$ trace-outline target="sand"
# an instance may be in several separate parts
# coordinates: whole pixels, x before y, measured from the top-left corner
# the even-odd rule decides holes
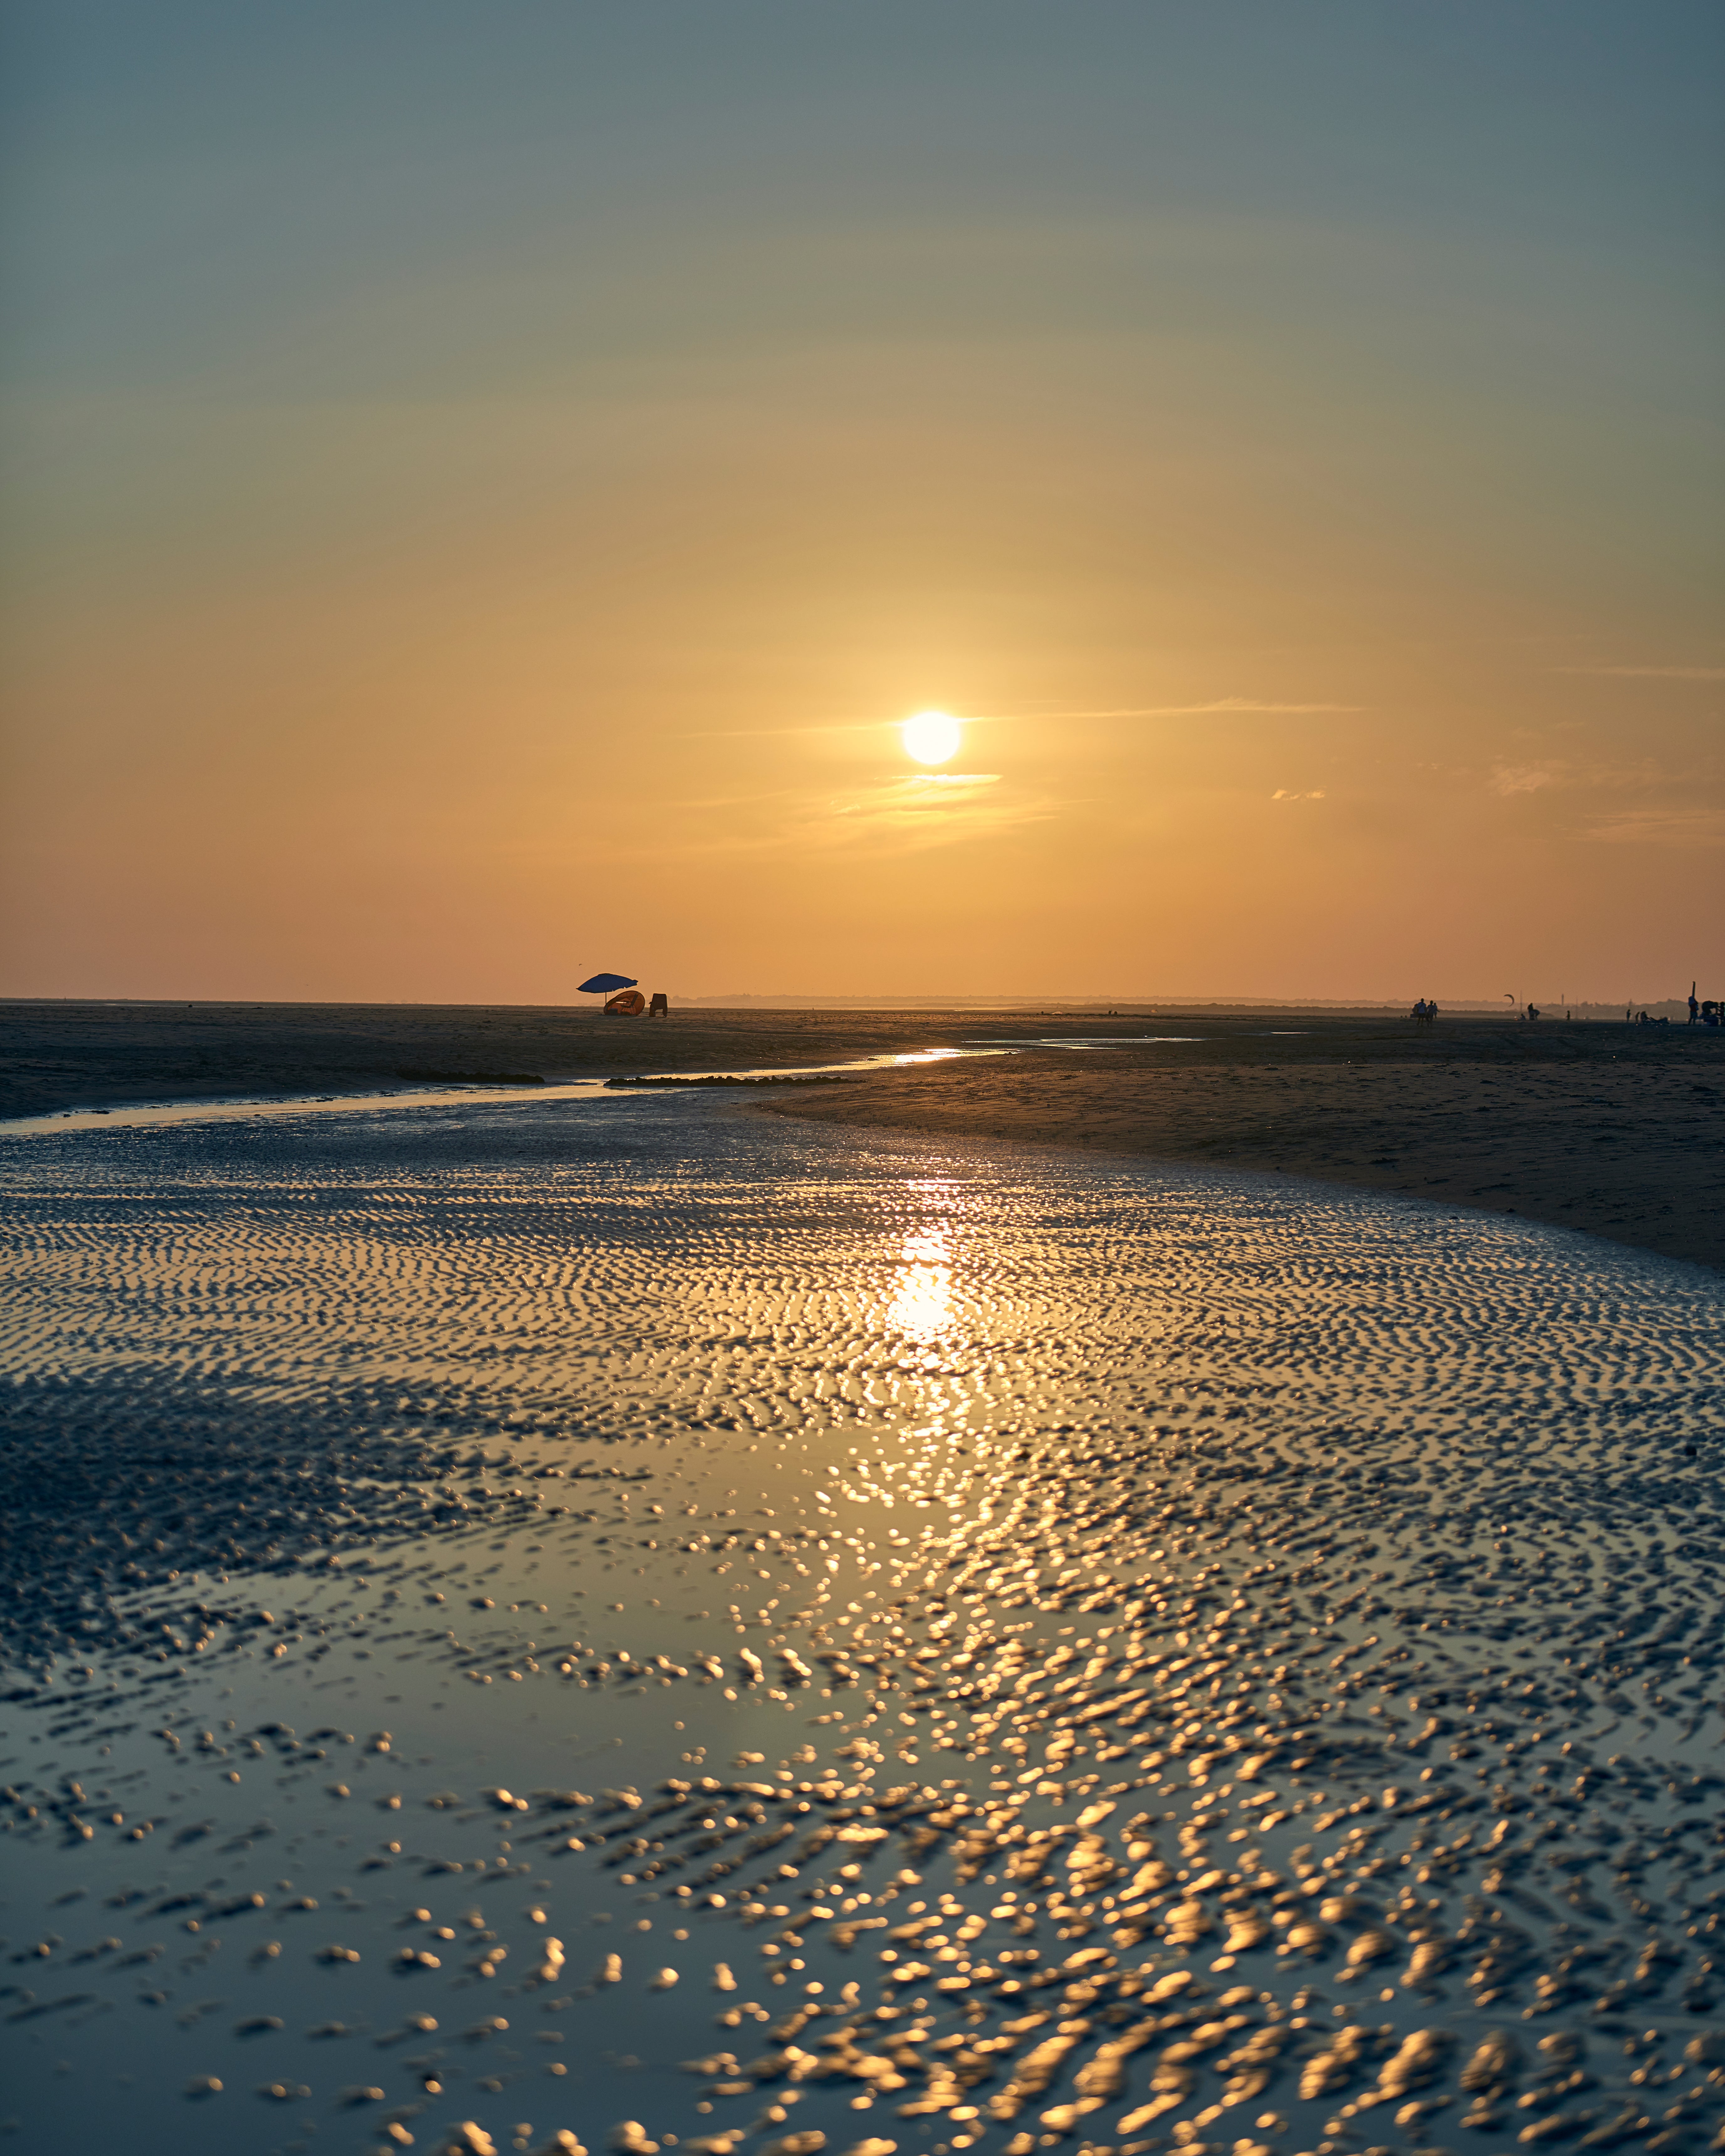
[[[1191,1041],[1030,1052],[1004,1060],[952,1061],[861,1078],[819,1098],[770,1103],[773,1111],[836,1122],[1310,1177],[1563,1225],[1713,1267],[1725,1266],[1725,1033],[1717,1029],[1454,1019],[1424,1029],[1403,1022],[1277,1015],[1269,1019],[1163,1018],[1134,1031],[1202,1036]],[[1102,1038],[1106,1029],[1071,1023],[1045,1029]]]
[[[777,1105],[828,1122],[1312,1177],[1548,1222],[1718,1268],[1725,1256],[1725,1030],[1543,1020],[1538,1025],[1458,1016],[1422,1029],[1399,1018],[1194,1011],[1102,1017],[1073,1013],[675,1009],[668,1021],[615,1021],[568,1008],[29,1003],[7,1004],[7,1054],[0,1060],[0,1116],[139,1103],[395,1091],[448,1079],[567,1081],[660,1072],[786,1069],[997,1044],[1017,1052],[894,1070]]]
[[[756,1116],[732,1093],[596,1095],[77,1131],[2,1142],[13,1253],[0,1342],[2,1896],[6,1904],[6,2110],[22,2146],[193,2156],[315,2148],[901,2156],[1510,2149],[1541,2141],[1701,2156],[1725,2121],[1720,1842],[1720,1282],[1604,1241],[1314,1183],[873,1133]]]
[[[786,1067],[928,1050],[986,1037],[1030,1041],[1049,1030],[1047,1014],[675,1009],[666,1020],[603,1019],[594,1009],[568,1007],[15,1002],[3,1003],[4,1053],[0,1055],[0,1119],[94,1106],[401,1090],[430,1079],[565,1081],[646,1072]],[[1085,1023],[1062,1019],[1062,1030],[1083,1031]]]

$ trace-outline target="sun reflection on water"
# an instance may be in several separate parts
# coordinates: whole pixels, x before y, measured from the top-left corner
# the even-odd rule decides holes
[[[953,1265],[950,1235],[943,1228],[922,1228],[906,1235],[901,1256],[903,1266],[885,1317],[889,1328],[926,1341],[950,1330],[953,1322]]]

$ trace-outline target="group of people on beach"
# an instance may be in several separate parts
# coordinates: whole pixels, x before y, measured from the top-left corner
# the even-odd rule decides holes
[[[1725,999],[1697,1001],[1693,983],[1688,999],[1688,1024],[1715,1027],[1725,1025]],[[1420,998],[1413,1007],[1409,1017],[1417,1024],[1431,1024],[1439,1014],[1435,999]],[[1651,1018],[1645,1009],[1637,1012],[1631,1007],[1625,1009],[1625,1021],[1643,1026],[1669,1024],[1669,1019]],[[1514,1014],[1525,1021],[1538,1021],[1542,1014],[1539,1008],[1530,1003]]]
[[[1716,1027],[1725,1024],[1725,1001],[1706,1000],[1698,1002],[1692,988],[1687,1001],[1687,1024]],[[1625,1009],[1625,1020],[1639,1027],[1653,1026],[1668,1026],[1671,1021],[1668,1017],[1652,1017],[1646,1009],[1636,1011],[1632,1007]]]

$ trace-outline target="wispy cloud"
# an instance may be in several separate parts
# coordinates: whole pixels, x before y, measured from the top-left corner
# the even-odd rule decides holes
[[[1319,789],[1301,792],[1278,788],[1270,797],[1272,801],[1286,802],[1319,801],[1327,798],[1325,791]]]
[[[1559,774],[1551,766],[1497,766],[1492,772],[1490,783],[1494,792],[1506,797],[1521,793],[1530,793],[1558,783]]]
[[[1194,703],[1142,706],[969,713],[956,711],[952,715],[965,726],[1031,725],[1045,722],[1126,721],[1189,716],[1351,714],[1368,708],[1356,705],[1327,702],[1286,702],[1240,697],[1226,697]],[[897,732],[909,712],[889,719],[825,722],[787,726],[696,731],[676,737],[684,740],[789,737]]]
[[[1000,774],[924,774],[886,782],[852,797],[831,802],[827,812],[829,834],[843,838],[870,836],[897,839],[917,844],[939,844],[998,834],[1045,819],[1053,810],[1045,800],[999,796],[993,790],[1002,784]]]
[[[896,732],[909,715],[906,713],[896,719],[860,721],[827,722],[785,726],[687,731],[674,737],[681,740],[712,740],[793,737]]]
[[[1199,703],[1154,706],[985,715],[980,722],[1022,722],[1040,720],[1108,720],[1213,714],[1331,714],[1358,712],[1366,707],[1353,705],[1327,702],[1282,702],[1229,696]]]
[[[957,774],[922,772],[878,782],[834,797],[801,788],[665,802],[661,808],[701,813],[706,819],[680,834],[675,843],[681,858],[721,858],[867,844],[914,850],[997,835],[1051,817],[1073,803],[1026,793],[997,773]],[[607,830],[590,841],[595,859],[660,859],[663,834],[646,835],[631,825]]]
[[[1725,680],[1725,668],[1686,665],[1589,665],[1563,666],[1553,670],[1559,673],[1577,675],[1709,682]]]
[[[1625,810],[1596,819],[1577,834],[1583,839],[1600,843],[1692,848],[1725,846],[1725,810],[1708,808],[1647,808]]]
[[[656,805],[662,813],[678,810],[696,812],[757,808],[776,800],[788,800],[794,798],[793,789],[781,788],[758,791],[718,796],[668,798]]]

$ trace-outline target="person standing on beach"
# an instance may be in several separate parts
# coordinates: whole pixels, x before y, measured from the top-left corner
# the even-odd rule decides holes
[[[1688,1024],[1693,1026],[1698,1023],[1699,1008],[1696,993],[1697,983],[1692,981],[1688,1000]]]

